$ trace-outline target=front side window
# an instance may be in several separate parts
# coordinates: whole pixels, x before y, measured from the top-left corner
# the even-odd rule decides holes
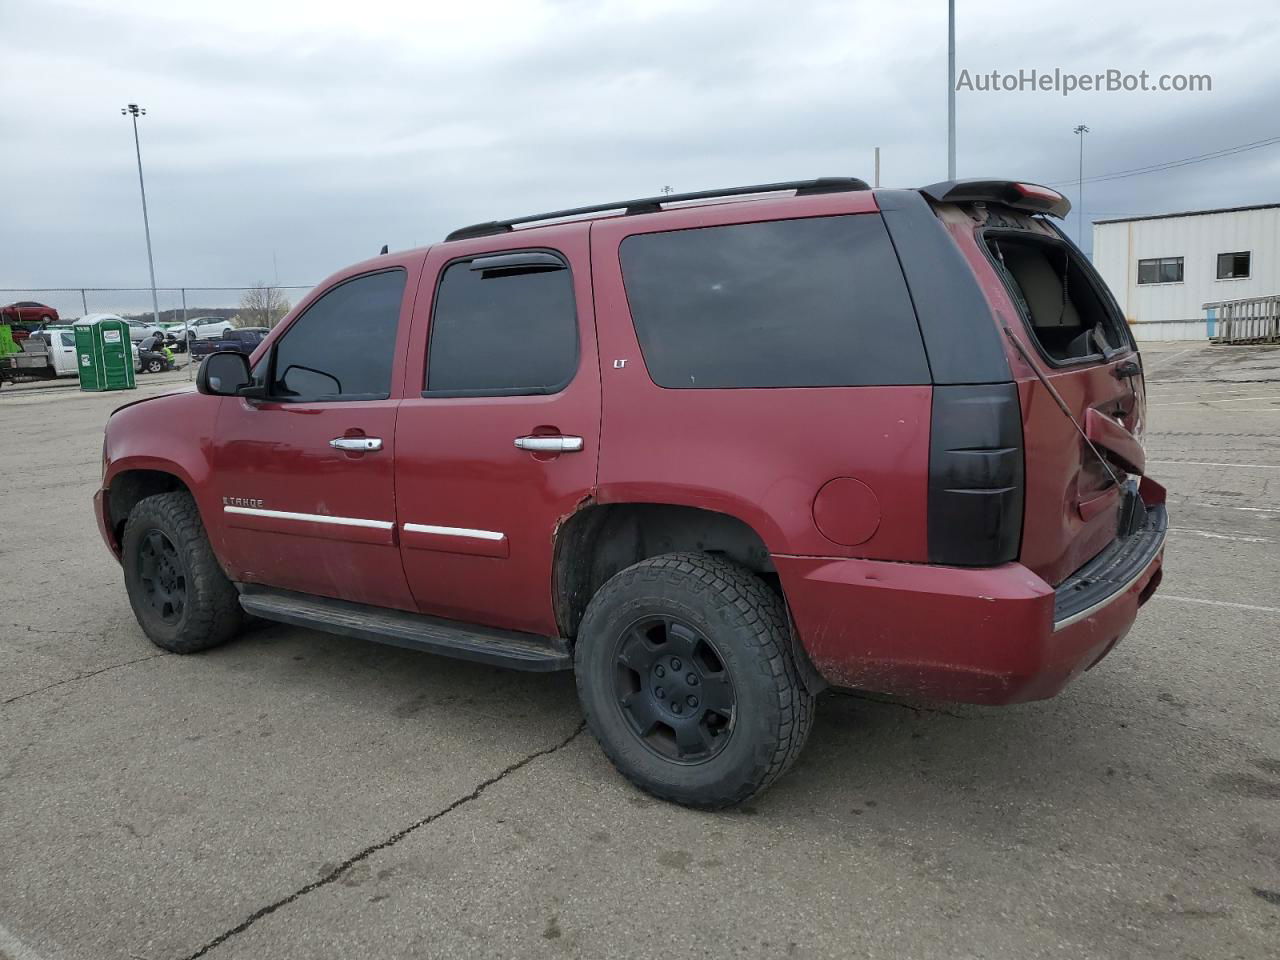
[[[1184,257],[1164,257],[1138,260],[1138,284],[1146,284],[1183,282],[1184,274]]]
[[[547,251],[527,251],[481,257],[448,265],[439,282],[431,323],[425,395],[467,396],[554,394],[568,384],[578,365],[577,322],[571,272],[565,260]]]
[[[634,235],[622,241],[619,252],[630,310],[649,375],[657,385],[669,388],[762,388],[921,384],[931,382],[918,324],[893,247],[880,216],[861,214],[763,222]]]
[[[62,332],[60,336],[61,345],[64,347],[75,347],[75,341],[74,334],[69,332]]]
[[[1217,279],[1231,279],[1246,278],[1250,277],[1251,252],[1242,252],[1222,253],[1217,256]]]
[[[334,287],[310,305],[277,342],[272,363],[272,379],[268,393],[274,399],[291,401],[346,401],[384,399],[390,396],[391,376],[400,311],[406,279],[405,270],[397,269],[350,279]]]

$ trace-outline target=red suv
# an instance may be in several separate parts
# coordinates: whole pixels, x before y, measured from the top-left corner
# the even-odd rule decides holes
[[[916,190],[869,190],[861,180],[836,178],[634,200],[469,226],[427,249],[380,256],[334,275],[303,300],[250,356],[216,352],[203,362],[196,392],[126,405],[108,421],[96,514],[142,628],[162,648],[186,654],[229,640],[249,615],[523,670],[574,670],[588,725],[617,767],[641,788],[677,802],[712,808],[742,801],[775,780],[799,754],[812,722],[815,696],[827,685],[993,705],[1052,696],[1116,645],[1159,583],[1166,523],[1163,488],[1144,475],[1142,365],[1121,314],[1091,265],[1054,225],[1069,203],[1047,188],[1007,181],[951,181]]]

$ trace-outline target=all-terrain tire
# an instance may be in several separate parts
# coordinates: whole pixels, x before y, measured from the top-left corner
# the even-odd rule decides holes
[[[791,635],[783,601],[766,583],[745,568],[721,558],[699,553],[676,553],[645,560],[619,572],[601,587],[588,605],[575,646],[575,671],[580,700],[590,729],[616,768],[637,787],[665,800],[710,810],[738,804],[768,787],[791,766],[807,740],[816,700],[802,683],[791,649]],[[712,740],[706,759],[685,760],[669,754],[681,748],[664,744],[661,723],[642,737],[631,705],[638,694],[660,695],[656,677],[664,664],[671,677],[671,659],[661,660],[663,628],[643,633],[649,623],[677,624],[666,633],[688,645],[688,635],[700,634],[713,652],[701,654],[720,666],[719,677],[728,677],[733,695],[732,719]],[[620,650],[633,646],[637,629],[646,638],[645,650],[659,650],[659,662],[649,670],[650,686],[630,664],[635,658]],[[697,687],[680,686],[679,698],[699,692]],[[652,698],[646,711],[664,706]],[[682,721],[668,712],[666,720]]]
[[[173,492],[149,496],[138,502],[127,520],[122,541],[122,559],[126,589],[137,620],[149,639],[158,647],[179,654],[193,653],[221,645],[236,636],[245,619],[236,591],[215,558],[193,498],[187,492]],[[175,585],[166,595],[176,595],[180,585],[183,598],[181,605],[158,606],[155,599],[155,571],[145,569],[156,552],[153,545],[166,543],[168,579]]]

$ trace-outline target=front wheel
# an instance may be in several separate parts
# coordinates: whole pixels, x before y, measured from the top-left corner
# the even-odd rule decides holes
[[[814,709],[814,697],[802,685],[793,658],[787,618],[781,598],[749,570],[725,560],[702,554],[669,554],[640,562],[616,574],[594,596],[584,616],[574,652],[579,695],[589,727],[617,769],[640,788],[659,797],[690,806],[712,809],[738,804],[767,787],[791,765],[806,741]]]
[[[148,361],[146,365],[147,372],[154,373],[162,372],[164,368],[164,363],[159,359],[153,358]]]
[[[235,589],[218,564],[209,543],[194,500],[187,492],[172,492],[145,497],[132,509],[122,539],[122,560],[126,588],[133,611],[144,632],[155,645],[174,653],[191,653],[217,646],[232,638],[240,628],[244,618]]]

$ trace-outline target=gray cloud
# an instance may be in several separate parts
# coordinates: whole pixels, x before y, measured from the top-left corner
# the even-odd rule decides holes
[[[0,89],[6,94],[0,153],[0,287],[143,284],[146,275],[131,135],[118,107],[134,99],[150,109],[141,126],[160,284],[236,285],[274,277],[273,254],[283,282],[311,282],[389,242],[394,248],[431,242],[461,223],[615,197],[754,181],[838,174],[870,175],[872,146],[882,146],[887,185],[919,185],[945,174],[945,5],[938,0],[883,3],[516,3],[459,10],[456,5],[366,3],[357,8],[308,3],[181,4],[123,0],[110,6],[9,0],[0,9]],[[1088,122],[1087,175],[1174,159],[1279,133],[1268,126],[1280,88],[1272,55],[1280,32],[1272,3],[1253,2],[1169,14],[1168,4],[1080,1],[1062,9],[992,1],[961,3],[958,61],[972,71],[1038,69],[1211,72],[1215,89],[1210,94],[960,94],[960,173],[1060,182],[1076,175],[1075,123]],[[1280,146],[1149,176],[1086,186],[1085,215],[1108,216],[1277,200]]]

